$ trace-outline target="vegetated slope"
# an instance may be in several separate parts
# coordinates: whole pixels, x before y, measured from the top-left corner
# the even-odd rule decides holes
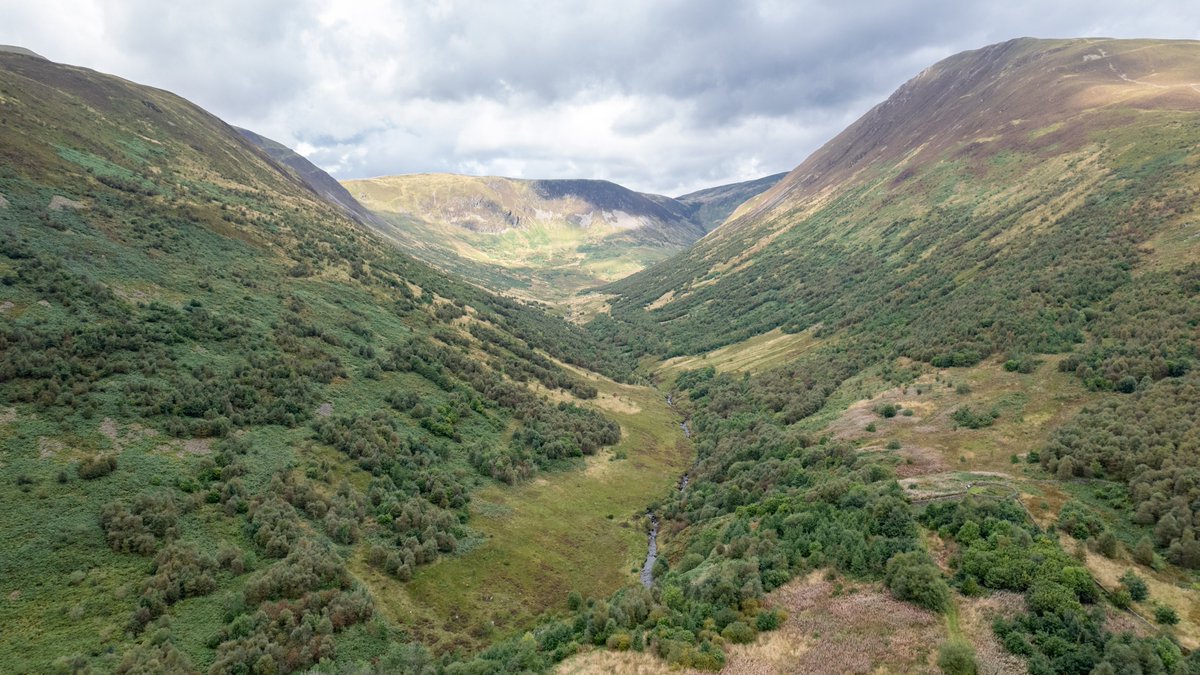
[[[477,539],[467,507],[475,486],[523,480],[541,468],[567,465],[619,439],[619,426],[587,408],[548,402],[533,387],[584,400],[595,388],[545,355],[624,378],[631,366],[558,318],[446,278],[347,218],[223,122],[172,94],[87,70],[0,52],[0,498],[6,506],[0,525],[7,543],[1,555],[0,661],[13,671],[81,670],[136,672],[291,672],[325,660],[366,664],[405,641],[405,633],[376,614],[370,589],[349,572],[349,559],[399,579]]]
[[[748,181],[704,189],[676,197],[675,200],[689,208],[691,218],[701,224],[706,231],[711,231],[720,225],[744,203],[774,186],[788,174],[784,172]]]
[[[1186,234],[1197,182],[1193,153],[1200,96],[1196,86],[1197,43],[1179,42],[1018,40],[954,56],[926,70],[804,162],[785,179],[683,255],[608,287],[622,296],[613,303],[613,316],[633,324],[656,325],[667,338],[658,348],[667,354],[696,353],[779,327],[795,332],[821,323],[821,332],[871,332],[892,340],[900,352],[923,361],[957,352],[977,358],[999,349],[1064,348],[1083,336],[1085,318],[1078,311],[1139,277],[1132,268],[1160,271],[1194,262],[1194,244]]]
[[[494,290],[509,292],[543,301],[560,301],[579,291],[618,279],[669,257],[703,236],[714,225],[712,220],[767,186],[739,184],[695,194],[689,202],[637,192],[603,180],[531,180],[439,174],[417,174],[348,181],[344,184],[363,203],[391,225],[382,230],[412,254]]]
[[[381,226],[382,222],[367,209],[357,202],[343,186],[332,177],[301,155],[284,145],[246,129],[236,128],[239,133],[265,152],[274,160],[289,170],[320,197],[340,208],[348,215],[362,223]]]
[[[704,352],[776,329],[808,333],[811,349],[780,366],[749,377],[703,369],[678,374],[676,400],[689,409],[699,462],[685,491],[663,504],[664,530],[679,532],[676,557],[659,582],[664,592],[694,598],[717,579],[753,598],[796,574],[822,565],[885,582],[897,596],[933,608],[945,608],[978,594],[1003,589],[1025,593],[1025,610],[994,624],[1002,648],[1027,659],[1032,672],[1124,672],[1135,667],[1177,673],[1192,668],[1168,633],[1145,639],[1124,635],[1104,615],[1129,604],[1133,579],[1101,596],[1081,560],[1090,549],[1147,573],[1169,562],[1176,582],[1188,586],[1200,561],[1196,535],[1197,417],[1181,413],[1195,406],[1200,318],[1200,248],[1195,207],[1200,196],[1200,42],[1020,39],[951,57],[923,72],[684,254],[611,286],[611,314],[593,320],[592,331],[637,353],[667,357]],[[861,433],[845,437],[827,423],[852,402],[885,388],[954,387],[955,369],[985,363],[1015,373],[1035,373],[1048,353],[1066,377],[1057,401],[1087,400],[1081,410],[1047,408],[1043,421],[1058,420],[1022,458],[1037,465],[1035,495],[1064,490],[1086,502],[1051,511],[1047,534],[1005,493],[915,506],[892,488],[902,445],[868,445],[871,434],[900,409],[879,404]],[[1004,441],[988,434],[996,416],[1021,407],[1016,399],[986,409],[960,406],[938,423],[978,434],[954,441],[963,453],[938,459],[971,468],[966,451]],[[925,550],[926,540],[951,552],[942,573]],[[1086,543],[1076,559],[1062,552],[1059,533]],[[1163,627],[1178,620],[1172,609],[1150,605]],[[969,651],[952,644],[942,654],[948,659]],[[921,434],[943,433],[932,423]]]

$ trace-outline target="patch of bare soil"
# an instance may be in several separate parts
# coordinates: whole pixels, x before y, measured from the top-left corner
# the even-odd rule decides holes
[[[15,307],[14,303],[10,301],[5,301],[2,303],[0,303],[0,312],[7,312]]]
[[[787,584],[768,596],[771,605],[781,606],[789,612],[789,618],[781,628],[758,643],[733,649],[724,672],[754,674],[805,673],[937,672],[932,664],[937,645],[945,639],[944,621],[938,615],[897,600],[877,587],[869,585],[849,585],[835,596],[836,584],[812,577]]]
[[[60,453],[65,449],[64,444],[59,440],[46,437],[39,437],[37,440],[39,458],[44,459],[51,458]]]
[[[5,209],[9,208],[9,203],[4,195],[0,194],[0,209]]]
[[[205,455],[211,453],[213,441],[208,438],[202,438],[200,439],[190,439],[182,441],[175,440],[159,445],[155,450],[162,453],[172,453],[182,457],[186,455]]]
[[[315,412],[315,415],[323,418],[328,417],[332,414],[333,410],[333,404],[330,402],[325,402],[318,407]]]
[[[1007,651],[999,641],[992,627],[993,620],[1000,617],[1010,618],[1022,612],[1025,605],[1023,596],[1018,593],[1001,591],[982,598],[965,598],[960,603],[960,623],[967,637],[976,649],[976,662],[979,675],[1018,675],[1028,672],[1025,662],[1018,656]]]
[[[951,466],[944,458],[944,454],[934,449],[920,446],[905,446],[895,452],[903,459],[896,467],[897,477],[906,478],[950,471]]]
[[[9,424],[15,422],[17,419],[17,414],[15,408],[10,407],[5,409],[0,409],[0,424]]]
[[[74,210],[86,207],[82,202],[77,201],[58,195],[54,195],[49,203],[48,208],[51,211],[62,211],[66,209],[70,209]]]

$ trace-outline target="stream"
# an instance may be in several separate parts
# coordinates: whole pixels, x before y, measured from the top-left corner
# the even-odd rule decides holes
[[[640,573],[640,580],[644,587],[649,588],[654,584],[653,569],[658,557],[657,537],[659,532],[660,522],[653,510],[647,511],[651,524],[650,530],[648,534],[647,555]],[[684,473],[680,478],[677,489],[681,494],[685,491],[689,483],[689,473]],[[684,419],[680,424],[685,437],[690,439],[691,433],[688,420]],[[675,407],[672,395],[668,394],[666,401],[674,411]]]

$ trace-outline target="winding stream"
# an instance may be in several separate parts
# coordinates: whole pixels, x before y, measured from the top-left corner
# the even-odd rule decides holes
[[[652,526],[648,534],[647,555],[640,573],[640,580],[644,587],[649,588],[654,584],[653,569],[658,557],[657,537],[659,532],[660,522],[653,510],[647,512]],[[681,494],[685,491],[689,483],[689,473],[684,473],[680,478],[677,489]],[[685,437],[690,439],[691,433],[688,420],[684,419],[680,424]],[[669,405],[674,411],[675,407],[672,395],[668,394],[666,400]]]

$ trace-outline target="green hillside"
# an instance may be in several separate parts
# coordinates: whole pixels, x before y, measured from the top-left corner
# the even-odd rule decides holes
[[[721,222],[738,204],[768,188],[778,176],[707,190],[676,200],[663,196],[638,193],[604,180],[527,180],[442,174],[418,174],[346,181],[347,189],[385,222],[379,229],[412,255],[490,289],[542,302],[560,303],[583,291],[624,277],[678,253]]]
[[[480,291],[412,260],[326,202],[224,123],[176,96],[98,73],[5,52],[0,60],[0,460],[4,504],[0,660],[13,672],[289,671],[324,661],[365,664],[410,639],[411,626],[393,623],[377,604],[384,585],[418,578],[443,558],[493,551],[488,534],[476,528],[472,497],[482,487],[496,500],[543,469],[574,474],[623,435],[618,424],[602,413],[612,381],[560,365],[571,362],[624,380],[631,367],[576,328],[530,307]],[[596,563],[592,592],[612,592],[643,543],[619,522],[588,512],[592,535],[573,546],[562,571],[545,574],[544,583],[563,583],[583,560]],[[624,518],[675,480],[669,472],[614,493],[607,483],[595,487]],[[586,479],[580,498],[594,494]]]
[[[683,552],[702,552],[704,537],[742,527],[754,542],[768,541],[856,577],[878,575],[895,593],[968,611],[979,594],[1022,591],[1027,612],[968,636],[952,611],[946,640],[968,638],[982,651],[997,640],[1037,672],[1132,672],[1118,630],[1103,617],[1115,606],[1097,595],[1090,579],[1100,581],[1117,607],[1130,606],[1121,570],[1133,567],[1161,590],[1134,611],[1178,626],[1163,633],[1190,649],[1198,646],[1195,477],[1200,475],[1199,419],[1192,415],[1200,361],[1200,254],[1195,206],[1200,190],[1200,42],[1022,39],[956,55],[923,71],[686,253],[605,288],[611,310],[589,324],[593,333],[645,359],[673,357],[663,374],[691,404],[699,464],[688,493],[671,508],[691,538]],[[819,456],[861,472],[868,456],[890,461],[909,495],[951,501],[911,509],[927,549],[947,555],[936,574],[921,553],[908,560],[929,582],[897,581],[898,562],[872,556],[871,541],[825,531],[835,512],[808,516],[821,500],[843,508],[882,499],[853,481],[814,481],[810,468]],[[961,593],[947,601],[925,593],[943,573]],[[1175,646],[1154,672],[1188,672]],[[851,532],[874,528],[885,509],[877,501],[873,518],[849,526]],[[757,578],[767,587],[760,553]]]

